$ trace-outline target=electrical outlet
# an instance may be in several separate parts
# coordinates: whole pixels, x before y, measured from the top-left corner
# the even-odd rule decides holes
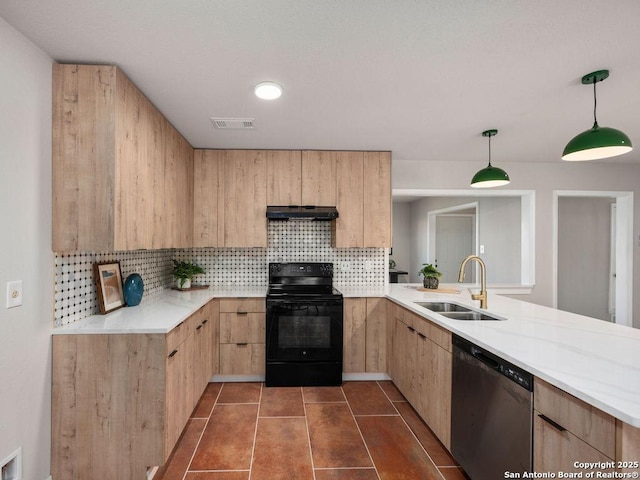
[[[484,254],[485,252],[485,245],[480,245],[480,254]]]
[[[22,280],[18,281],[11,281],[7,283],[6,308],[11,308],[21,306],[23,302],[22,287]]]
[[[364,267],[366,271],[370,271],[373,270],[373,262],[371,261],[365,261],[364,266]]]
[[[340,266],[341,271],[349,271],[351,268],[350,262],[342,262],[341,261]]]
[[[22,471],[22,447],[20,447],[0,463],[0,479],[5,480],[23,480]]]

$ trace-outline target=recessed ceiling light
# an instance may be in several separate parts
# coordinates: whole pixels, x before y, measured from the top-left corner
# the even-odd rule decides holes
[[[254,89],[255,95],[259,98],[267,100],[273,100],[278,98],[282,95],[282,90],[281,86],[273,82],[267,81],[269,82],[262,82],[256,85]]]

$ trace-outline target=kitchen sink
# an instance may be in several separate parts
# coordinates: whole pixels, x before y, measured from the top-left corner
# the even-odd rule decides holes
[[[434,312],[471,312],[472,310],[468,308],[454,303],[444,302],[414,302],[418,305]]]
[[[414,302],[414,303],[431,311],[436,312],[448,318],[466,321],[503,321],[505,319],[492,316],[484,312],[480,312],[454,303],[446,302]]]
[[[495,317],[482,312],[472,311],[455,311],[453,312],[438,312],[442,315],[455,320],[476,321],[501,321],[505,319]]]

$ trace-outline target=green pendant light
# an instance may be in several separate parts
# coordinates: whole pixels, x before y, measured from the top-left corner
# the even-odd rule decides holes
[[[471,182],[471,187],[476,188],[489,188],[501,186],[509,184],[510,180],[508,175],[503,169],[491,166],[491,137],[497,135],[498,131],[494,129],[482,132],[482,135],[489,138],[489,162],[487,167],[477,172],[474,176]]]
[[[593,84],[594,96],[594,123],[592,128],[579,134],[569,141],[563,152],[562,159],[568,161],[584,161],[608,158],[624,154],[632,150],[632,144],[628,136],[623,132],[616,129],[605,127],[600,127],[597,122],[596,115],[596,108],[597,104],[596,93],[596,83],[605,80],[609,75],[609,70],[601,70],[586,75],[582,77],[582,84]]]

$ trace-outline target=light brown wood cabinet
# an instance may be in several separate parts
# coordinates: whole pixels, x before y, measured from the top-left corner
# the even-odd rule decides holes
[[[110,251],[154,248],[187,247],[192,245],[193,213],[193,151],[189,144],[117,67],[107,66],[55,64],[53,68],[53,119],[52,124],[53,250],[59,252],[83,250]]]
[[[386,326],[387,300],[383,298],[344,298],[343,337],[343,372],[348,373],[377,373],[386,372],[387,333]]]
[[[196,150],[194,154],[194,242],[197,247],[267,247],[267,238],[266,208],[267,202],[267,152],[251,150]]]
[[[267,205],[273,206],[302,205],[302,151],[267,151],[266,155],[267,167]]]
[[[555,471],[574,472],[583,471],[574,467],[574,462],[578,460],[582,462],[610,462],[616,458],[616,422],[613,417],[536,377],[534,383],[534,471]]]
[[[164,464],[176,443],[190,415],[214,370],[216,319],[216,304],[209,303],[167,334],[85,334],[53,336],[52,408],[52,476],[56,479],[104,479],[137,480],[145,477],[147,467]],[[200,361],[205,358],[206,368]]]
[[[392,334],[392,353],[389,358],[389,373],[395,384],[444,445],[449,449],[450,441],[452,360],[451,335],[449,331],[395,304],[391,308],[392,314],[388,321],[393,325]]]
[[[301,172],[302,182],[302,205],[329,206],[335,206],[337,201],[336,189],[337,187],[337,162],[338,152],[330,151],[302,151],[302,168]]]
[[[336,152],[337,206],[339,217],[334,223],[333,242],[335,247],[391,247],[391,157],[389,152]]]
[[[227,298],[220,300],[220,367],[219,371],[221,375],[265,375],[265,298]]]

